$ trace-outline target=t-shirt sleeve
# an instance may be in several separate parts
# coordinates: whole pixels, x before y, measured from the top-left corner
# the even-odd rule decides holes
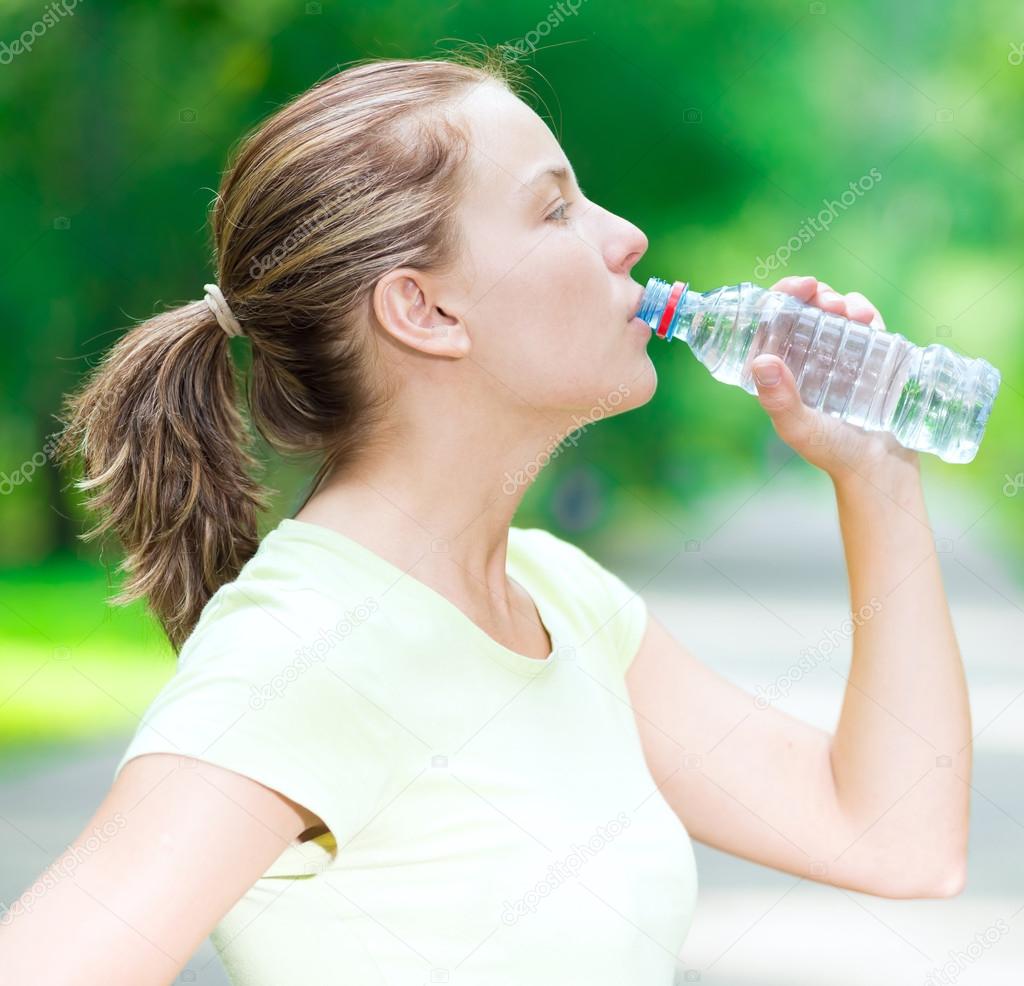
[[[648,609],[645,599],[622,579],[607,569],[582,549],[549,533],[563,550],[569,550],[572,559],[582,570],[590,597],[597,607],[595,615],[595,633],[601,634],[608,641],[618,671],[624,675],[639,649],[647,627]]]
[[[615,641],[615,651],[621,672],[625,674],[639,649],[647,626],[648,610],[645,599],[622,579],[588,556],[605,591],[608,620],[606,627]]]
[[[314,616],[304,616],[296,606],[242,603],[203,619],[202,632],[194,632],[180,652],[177,669],[149,705],[115,771],[115,778],[130,759],[148,753],[169,753],[200,760],[237,772],[281,793],[321,817],[341,847],[367,824],[386,796],[391,739],[386,722],[358,686],[363,666],[355,645],[345,650],[346,640],[319,655],[314,641],[323,634]]]

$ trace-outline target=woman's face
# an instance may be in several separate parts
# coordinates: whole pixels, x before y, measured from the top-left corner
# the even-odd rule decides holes
[[[471,177],[458,215],[467,247],[448,290],[452,310],[473,342],[467,357],[530,406],[548,413],[604,417],[648,402],[658,379],[646,351],[652,332],[630,319],[638,307],[642,286],[632,279],[630,271],[647,249],[648,239],[638,227],[587,199],[577,184],[569,160],[545,122],[522,101],[498,85],[484,84],[472,92],[458,107],[472,145],[466,163]]]

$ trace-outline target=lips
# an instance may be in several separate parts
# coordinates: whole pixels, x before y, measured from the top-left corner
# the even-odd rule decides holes
[[[645,291],[643,287],[638,286],[634,305],[631,309],[627,320],[630,321],[637,316],[642,305],[643,298]]]

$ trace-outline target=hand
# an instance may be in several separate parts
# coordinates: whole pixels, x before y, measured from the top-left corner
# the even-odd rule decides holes
[[[874,475],[894,469],[899,473],[919,471],[919,452],[903,447],[888,431],[868,431],[803,404],[792,372],[779,356],[761,354],[752,363],[759,400],[771,419],[778,436],[811,464],[825,471],[835,482],[857,477],[871,481]],[[779,281],[770,289],[787,293],[812,306],[884,330],[885,326],[880,314],[864,295],[853,291],[841,296],[824,282],[809,276],[788,276]],[[757,371],[774,369],[781,375],[775,384],[757,378]]]

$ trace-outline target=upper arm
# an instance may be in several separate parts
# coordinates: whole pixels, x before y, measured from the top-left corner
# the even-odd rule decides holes
[[[905,847],[882,843],[845,816],[838,802],[830,760],[831,735],[770,705],[762,708],[752,695],[711,670],[678,642],[652,614],[642,644],[627,672],[626,681],[648,765],[665,798],[693,837],[713,847],[802,877],[885,896],[934,896],[923,874],[929,872],[925,863],[909,859]]]
[[[319,820],[308,811],[275,791],[235,772],[187,757],[154,752],[128,761],[83,831],[12,907],[13,920],[0,930],[0,983],[50,982],[76,986],[102,982],[111,986],[154,986],[171,982],[214,926],[301,832]]]

